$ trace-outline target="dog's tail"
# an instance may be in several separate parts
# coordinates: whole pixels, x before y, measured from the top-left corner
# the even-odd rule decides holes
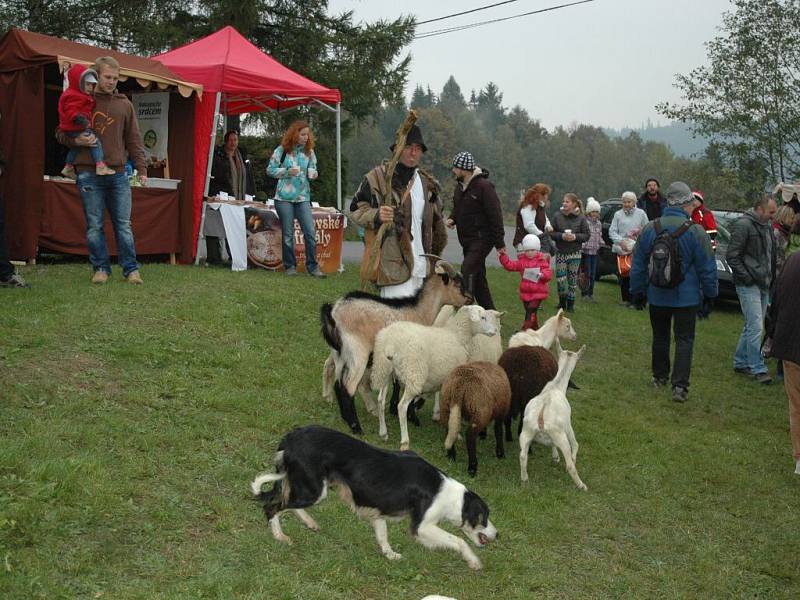
[[[264,484],[277,481],[280,481],[286,478],[286,473],[283,471],[284,467],[284,452],[281,450],[276,453],[274,457],[274,463],[278,472],[276,473],[263,473],[257,476],[250,485],[253,495],[259,497],[262,493],[261,489]]]
[[[321,330],[323,338],[329,346],[337,352],[341,352],[342,344],[341,338],[332,314],[333,305],[329,303],[324,303],[320,309]]]
[[[286,478],[286,473],[264,473],[257,476],[253,482],[251,482],[251,490],[254,496],[259,497],[262,493],[261,487],[266,483],[282,480]]]

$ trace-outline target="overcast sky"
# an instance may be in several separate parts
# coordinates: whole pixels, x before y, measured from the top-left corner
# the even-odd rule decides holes
[[[492,80],[503,92],[503,104],[509,107],[519,104],[548,128],[577,122],[609,127],[640,126],[647,120],[668,122],[653,109],[659,101],[678,101],[681,95],[673,86],[675,73],[687,73],[706,62],[705,43],[717,35],[723,12],[731,10],[730,0],[595,0],[589,3],[415,41],[404,51],[412,54],[407,99],[417,85],[428,86],[438,95],[450,74],[454,76],[467,99],[471,89],[479,89]],[[392,19],[402,14],[415,14],[418,22],[493,4],[499,0],[404,0],[400,3],[373,0],[329,0],[330,13],[353,10],[356,22]],[[420,26],[419,33],[509,16],[566,3],[573,0],[519,0],[506,5]]]

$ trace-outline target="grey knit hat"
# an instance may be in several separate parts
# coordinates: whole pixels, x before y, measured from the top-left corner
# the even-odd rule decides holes
[[[473,157],[470,152],[463,151],[458,153],[453,160],[453,167],[469,171],[473,171],[475,167],[475,162]]]
[[[671,206],[675,206],[680,207],[693,202],[693,197],[691,189],[686,183],[679,181],[671,183],[667,191],[667,203]]]

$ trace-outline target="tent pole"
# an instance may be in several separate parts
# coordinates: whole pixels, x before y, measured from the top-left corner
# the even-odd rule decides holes
[[[336,148],[337,170],[337,207],[340,212],[342,211],[342,179],[341,150],[341,112],[340,103],[336,103]]]
[[[215,148],[216,134],[216,129],[219,112],[221,92],[216,93],[214,116],[211,127],[207,169],[203,197],[200,228],[198,232],[198,237],[197,246],[195,252],[195,265],[199,265],[201,258],[201,254],[200,250],[201,246],[205,246],[204,226],[205,220],[205,212],[207,205],[207,198],[209,190],[212,166],[213,154]],[[203,258],[207,255],[204,251]]]

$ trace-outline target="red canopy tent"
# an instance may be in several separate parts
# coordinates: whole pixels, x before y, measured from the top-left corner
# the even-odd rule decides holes
[[[200,225],[203,197],[207,195],[213,145],[216,135],[216,124],[220,113],[231,115],[268,110],[285,110],[296,106],[315,103],[337,113],[337,205],[341,210],[341,182],[340,91],[327,88],[287,68],[260,50],[231,26],[226,26],[213,34],[152,58],[187,80],[202,84],[205,94],[196,100],[195,121],[195,173],[206,173],[206,178],[196,177],[194,191],[195,212],[194,219],[195,242]]]

